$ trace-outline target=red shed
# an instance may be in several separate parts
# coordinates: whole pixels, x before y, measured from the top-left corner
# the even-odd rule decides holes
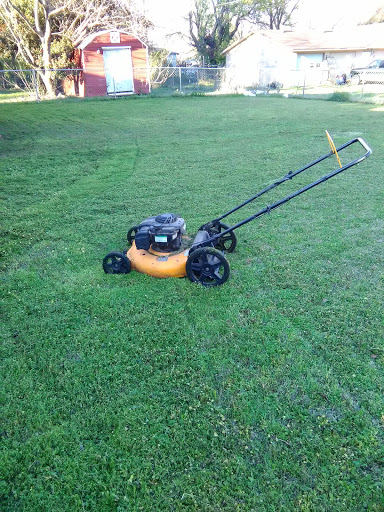
[[[105,30],[90,35],[75,49],[74,58],[77,67],[83,70],[79,79],[66,79],[64,85],[65,93],[83,97],[112,95],[146,94],[150,92],[148,53],[147,46],[139,39],[131,34],[116,30]]]

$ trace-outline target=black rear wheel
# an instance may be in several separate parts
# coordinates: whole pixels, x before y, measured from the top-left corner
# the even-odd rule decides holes
[[[230,273],[229,264],[225,257],[221,252],[214,248],[208,247],[204,247],[194,250],[189,256],[186,265],[186,272],[189,279],[206,287],[211,287],[224,284],[228,278]]]
[[[127,235],[127,239],[129,244],[132,245],[133,242],[135,238],[135,236],[138,230],[138,226],[132,226],[128,231]]]
[[[216,248],[222,251],[224,251],[228,253],[232,253],[235,249],[237,244],[237,239],[235,234],[234,231],[229,231],[229,232],[222,236],[219,240],[217,246],[216,244]],[[221,222],[219,222],[219,233],[220,233],[228,229],[230,226],[227,225]]]
[[[128,274],[131,270],[131,265],[129,260],[125,254],[118,252],[111,252],[107,254],[103,260],[103,268],[105,273],[110,274]]]

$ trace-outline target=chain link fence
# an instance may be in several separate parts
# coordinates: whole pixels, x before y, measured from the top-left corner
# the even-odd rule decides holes
[[[221,89],[225,80],[225,68],[169,67],[137,68],[132,69],[132,76],[122,82],[115,80],[113,74],[106,78],[106,69],[93,69],[88,72],[81,69],[52,69],[48,71],[53,87],[54,97],[77,96],[81,97],[92,96],[108,96],[115,97],[125,94],[140,94],[149,92],[155,95],[163,96],[175,94],[212,93]],[[37,101],[47,97],[46,89],[42,77],[42,73],[38,70],[22,69],[10,70],[0,70],[0,101],[26,101],[30,100]],[[146,84],[150,83],[150,89]]]
[[[310,68],[306,70],[295,70],[285,71],[282,75],[276,68],[265,65],[260,68],[256,82],[245,88],[240,84],[250,82],[243,70],[227,70],[227,83],[229,88],[238,93],[244,93],[248,95],[277,92],[286,96],[300,96],[308,98],[330,99],[380,104],[384,104],[384,70],[366,71],[360,72],[358,76],[343,74],[338,75],[332,71],[316,68]]]
[[[290,74],[289,85],[282,90],[287,94],[295,96],[299,95],[309,98],[314,97],[319,98],[371,103],[378,104],[384,104],[384,73],[378,73],[367,71],[362,72],[358,77],[345,74],[336,75],[320,70],[317,72],[313,70],[305,71],[294,70]]]
[[[225,68],[209,68],[187,67],[179,67],[175,68],[151,68],[150,72],[151,80],[151,92],[156,94],[163,95],[178,93],[186,94],[197,93],[211,93],[219,91],[225,83]]]
[[[8,69],[6,70],[0,70],[0,101],[39,101],[47,97],[47,93],[42,76],[44,70],[26,69]],[[55,97],[65,97],[66,84],[80,84],[82,75],[82,70],[76,69],[51,69],[44,72],[51,80]],[[77,88],[73,85],[74,92]]]
[[[162,96],[177,94],[225,94],[236,93],[250,95],[273,93],[279,93],[284,95],[376,103],[384,105],[384,75],[382,70],[368,70],[352,76],[335,76],[325,70],[316,69],[302,70],[294,70],[287,72],[282,77],[264,65],[254,83],[248,78],[246,69],[179,67],[134,68],[128,90],[121,90],[123,86],[113,79],[107,83],[105,69],[93,69],[91,73],[80,69],[53,69],[49,71],[55,98],[71,96],[79,97],[94,96],[106,96],[115,97],[125,94],[141,94],[149,91],[151,95]],[[39,101],[47,97],[41,71],[28,69],[0,70],[0,101]],[[150,83],[150,89],[146,84]]]

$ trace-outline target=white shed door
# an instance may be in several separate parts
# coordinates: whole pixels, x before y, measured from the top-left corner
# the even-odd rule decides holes
[[[133,83],[133,72],[132,65],[131,50],[127,48],[122,49],[103,49],[104,64],[105,70],[107,89],[107,94],[134,92]]]

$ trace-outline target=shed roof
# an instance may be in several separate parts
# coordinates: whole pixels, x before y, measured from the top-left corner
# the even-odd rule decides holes
[[[125,31],[114,29],[107,29],[109,30],[104,30],[93,33],[88,35],[77,47],[78,48],[82,50],[92,42],[96,37],[112,32],[119,32],[120,34],[124,34],[129,35],[140,41],[143,44],[144,48],[148,46],[139,38],[133,34]]]
[[[271,30],[255,31],[240,39],[225,49],[222,53],[226,54],[250,37],[255,36],[264,37],[267,43],[277,43],[289,48],[296,53],[318,52],[331,51],[349,51],[379,49],[384,49],[384,24],[372,24],[353,27],[352,29],[326,32],[302,31],[287,31],[281,30],[277,31]]]

